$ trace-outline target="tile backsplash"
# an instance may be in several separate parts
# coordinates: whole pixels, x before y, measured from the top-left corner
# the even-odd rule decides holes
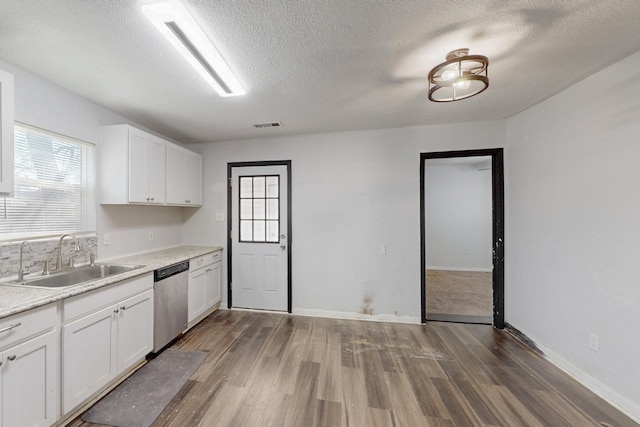
[[[34,275],[39,275],[43,271],[44,261],[49,260],[50,269],[53,271],[55,267],[59,237],[45,239],[27,240],[31,245],[31,251],[26,243],[23,252],[23,267],[31,272],[28,277]],[[62,245],[62,252],[64,265],[66,266],[70,255],[74,254],[74,261],[76,265],[89,262],[89,258],[91,253],[97,254],[97,235],[84,235],[78,236],[78,240],[80,248],[80,252],[73,252],[73,239],[68,237],[65,238]],[[20,247],[23,241],[0,243],[0,278],[10,276],[16,275],[19,267]]]

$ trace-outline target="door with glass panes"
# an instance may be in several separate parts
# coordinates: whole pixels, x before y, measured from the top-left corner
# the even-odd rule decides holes
[[[287,235],[288,223],[287,206],[288,182],[287,165],[274,165],[272,166],[237,166],[231,168],[231,270],[232,307],[281,311],[288,311],[288,240]]]

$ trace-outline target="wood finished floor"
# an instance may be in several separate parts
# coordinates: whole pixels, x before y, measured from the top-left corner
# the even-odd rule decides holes
[[[639,426],[634,422],[523,345],[509,334],[486,325],[470,325],[434,322],[426,325],[414,325],[314,318],[265,313],[220,310],[206,319],[179,340],[172,348],[209,351],[209,356],[154,423],[152,427],[171,426],[295,426],[368,426],[456,426]],[[74,427],[98,426],[75,419],[70,425]]]

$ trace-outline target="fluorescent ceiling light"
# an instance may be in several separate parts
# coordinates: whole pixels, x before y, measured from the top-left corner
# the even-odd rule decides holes
[[[232,96],[245,95],[246,91],[220,54],[183,4],[179,1],[166,1],[157,3],[148,4],[141,7],[142,12],[154,25],[172,44],[202,77],[217,91],[220,96]]]

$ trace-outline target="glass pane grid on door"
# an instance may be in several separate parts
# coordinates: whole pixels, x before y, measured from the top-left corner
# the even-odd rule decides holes
[[[258,176],[239,176],[239,241],[247,243],[279,243],[279,223],[280,217],[279,204],[279,176],[262,175]]]

